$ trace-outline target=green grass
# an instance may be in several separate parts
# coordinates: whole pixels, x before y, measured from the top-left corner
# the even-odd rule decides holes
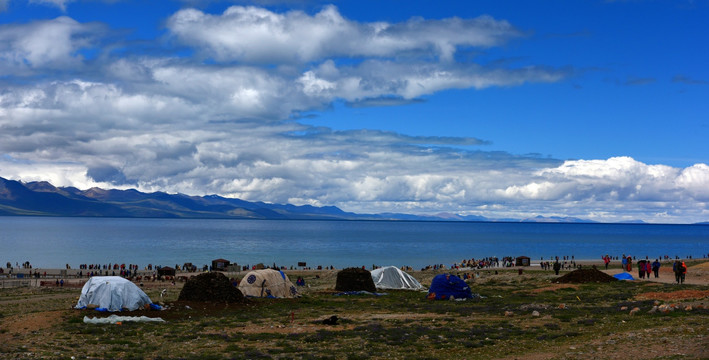
[[[298,299],[280,300],[258,299],[246,307],[226,307],[202,314],[199,309],[172,309],[179,314],[163,324],[141,323],[125,323],[121,325],[96,325],[83,323],[83,316],[92,313],[72,311],[48,332],[18,334],[4,329],[0,335],[10,339],[0,347],[0,358],[15,358],[29,352],[54,356],[56,351],[83,359],[87,358],[240,359],[351,359],[392,358],[423,359],[439,358],[444,359],[521,357],[525,354],[559,349],[557,358],[576,357],[567,350],[572,346],[579,352],[591,353],[601,345],[609,351],[621,351],[627,346],[642,346],[641,337],[619,337],[615,334],[635,333],[640,329],[651,329],[672,342],[675,335],[664,330],[680,326],[692,328],[692,336],[709,338],[709,310],[679,311],[668,313],[649,313],[655,300],[637,300],[636,295],[646,292],[668,292],[684,289],[708,290],[709,287],[651,285],[640,282],[619,282],[603,284],[581,284],[576,287],[538,292],[533,290],[551,286],[547,274],[519,277],[501,277],[472,285],[473,291],[484,297],[464,302],[426,300],[424,292],[390,291],[388,296],[335,296],[327,292],[311,292]],[[70,296],[54,302],[39,298],[47,294],[67,295],[76,289],[29,293],[15,292],[0,294],[1,298],[27,300],[28,306],[15,305],[4,307],[1,320],[20,314],[46,310],[67,309],[76,299]],[[335,314],[341,319],[339,325],[327,327],[316,322]],[[173,301],[179,292],[171,290],[166,301]],[[633,316],[622,307],[642,309]],[[148,316],[161,316],[159,311]],[[319,280],[305,279],[312,284]]]

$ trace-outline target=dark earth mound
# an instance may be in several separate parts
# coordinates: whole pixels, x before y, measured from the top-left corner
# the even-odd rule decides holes
[[[223,274],[219,272],[210,272],[194,276],[188,279],[180,293],[177,301],[191,301],[214,302],[242,303],[247,301],[239,289],[233,286],[227,277]]]
[[[347,268],[338,272],[336,282],[335,290],[340,291],[362,291],[377,292],[370,272],[364,269],[358,268]]]
[[[618,279],[599,270],[592,268],[588,269],[579,269],[571,272],[560,277],[555,281],[558,283],[604,283],[618,281]]]

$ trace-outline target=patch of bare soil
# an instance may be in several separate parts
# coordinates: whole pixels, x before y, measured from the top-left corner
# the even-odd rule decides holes
[[[567,288],[578,289],[579,287],[578,285],[572,284],[552,284],[552,285],[544,287],[534,289],[530,291],[526,291],[535,294],[547,291],[555,291],[561,289]]]
[[[4,341],[16,335],[22,335],[50,328],[61,321],[68,310],[56,310],[54,311],[47,311],[30,313],[12,316],[4,318],[3,317],[2,328],[7,331],[0,333],[0,341]]]
[[[709,297],[709,290],[678,290],[680,291],[668,292],[648,292],[640,294],[636,297],[639,299],[651,299],[667,301],[674,300],[702,299]]]
[[[196,319],[207,317],[219,317],[234,313],[249,311],[250,308],[255,305],[249,302],[231,303],[226,302],[184,301],[177,301],[166,304],[165,309],[160,311],[151,312],[146,316],[156,316],[168,321],[173,320]]]
[[[374,313],[356,313],[340,314],[339,320],[336,325],[325,324],[325,320],[330,318],[330,316],[325,316],[315,319],[309,319],[300,317],[296,312],[287,324],[251,324],[241,327],[227,327],[218,334],[232,334],[236,333],[253,334],[265,333],[280,334],[305,333],[312,333],[324,329],[332,331],[340,331],[351,330],[364,323],[371,321],[404,320],[441,319],[448,316],[444,314],[435,314],[431,313],[417,314],[410,313],[406,314]]]

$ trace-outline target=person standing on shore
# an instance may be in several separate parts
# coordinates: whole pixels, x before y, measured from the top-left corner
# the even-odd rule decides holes
[[[610,262],[610,258],[609,255],[605,255],[603,258],[605,266],[606,271],[607,270]]]
[[[659,261],[659,259],[657,259],[652,263],[652,267],[651,268],[654,274],[655,279],[656,278],[659,278],[659,270],[661,266],[661,264]]]
[[[626,255],[623,255],[622,260],[622,267],[624,271],[627,271],[627,261],[628,261],[626,257],[624,256]]]
[[[554,270],[556,275],[559,275],[559,272],[561,268],[561,264],[558,260],[553,264],[553,268]]]
[[[673,264],[673,271],[675,275],[676,283],[679,284],[681,279],[681,272],[680,265],[679,261],[675,261]]]

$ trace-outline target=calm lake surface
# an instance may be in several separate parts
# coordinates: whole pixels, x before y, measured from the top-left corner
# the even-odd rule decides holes
[[[537,261],[543,257],[546,261],[554,256],[573,256],[577,259],[598,259],[605,254],[613,256],[629,255],[656,258],[664,255],[700,258],[709,255],[709,225],[579,224],[355,221],[172,219],[5,217],[0,217],[0,264],[29,261],[35,268],[61,268],[68,264],[75,268],[80,264],[133,263],[143,267],[148,264],[170,266],[191,262],[199,266],[211,263],[212,259],[223,258],[242,265],[261,263],[293,266],[306,261],[309,267],[332,265],[336,267],[386,265],[421,267],[434,264],[450,264],[471,258],[515,256],[526,255]]]

